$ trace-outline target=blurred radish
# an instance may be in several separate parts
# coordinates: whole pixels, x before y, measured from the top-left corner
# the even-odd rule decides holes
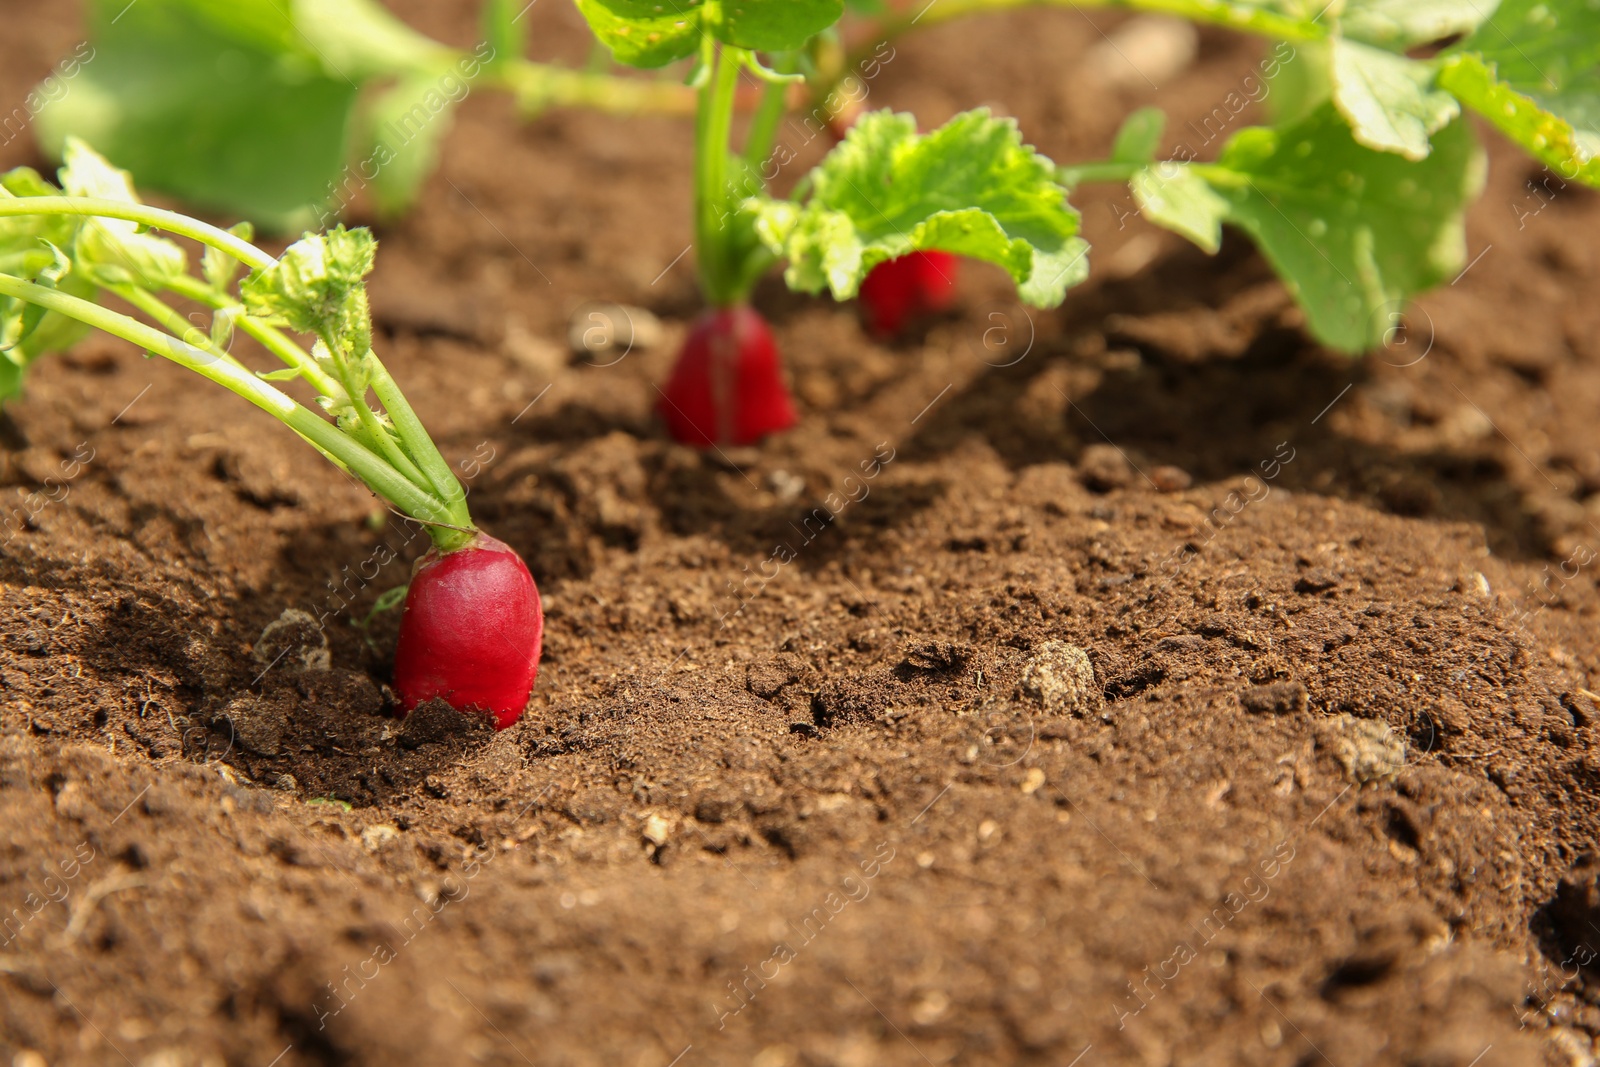
[[[958,264],[957,256],[939,251],[916,251],[879,264],[871,270],[861,284],[859,295],[863,312],[870,330],[881,337],[894,336],[910,319],[949,308],[954,298]]]
[[[697,447],[748,445],[792,426],[797,421],[790,395],[782,377],[780,357],[772,333],[761,315],[745,303],[704,313],[695,324],[663,389],[657,409],[674,440]]]

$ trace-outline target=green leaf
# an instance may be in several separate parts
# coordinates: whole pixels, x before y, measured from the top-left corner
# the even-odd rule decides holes
[[[313,70],[329,77],[359,83],[375,77],[440,66],[449,57],[449,50],[405,25],[374,0],[139,0],[140,5],[153,4],[193,18],[209,31],[238,45],[284,57],[303,75]],[[109,14],[119,22],[127,0],[109,0]]]
[[[1166,162],[1138,171],[1130,181],[1131,188],[1145,218],[1155,224],[1184,236],[1209,253],[1217,253],[1221,244],[1221,227],[1228,215],[1229,201],[1215,190],[1198,172],[1183,164]]]
[[[843,0],[722,0],[714,9],[717,16],[709,21],[712,34],[726,43],[743,48],[766,51],[782,51],[800,48],[812,37],[836,23],[843,14]]]
[[[1586,0],[1504,0],[1488,21],[1447,53],[1439,78],[1441,85],[1566,179],[1600,187],[1600,63],[1600,5]]]
[[[0,260],[6,273],[85,299],[94,299],[99,289],[81,272],[72,270],[69,256],[62,250],[75,248],[78,234],[88,221],[81,217],[38,215],[0,219]],[[38,356],[68,348],[88,333],[90,328],[71,318],[18,301],[0,300],[0,346],[6,346],[0,357],[0,402],[19,393],[25,369]],[[17,168],[0,176],[0,198],[60,195],[60,191],[30,168]]]
[[[1353,41],[1335,40],[1332,45],[1333,101],[1350,124],[1356,140],[1369,148],[1396,153],[1414,161],[1425,158],[1430,149],[1430,136],[1450,123],[1461,111],[1453,96],[1433,86],[1435,71],[1431,65]]]
[[[1343,36],[1394,51],[1399,51],[1473,31],[1495,7],[1496,0],[1348,0],[1338,16],[1338,24]]]
[[[248,215],[269,228],[281,230],[309,226],[339,173],[347,155],[349,119],[360,87],[344,77],[322,71],[317,64],[279,39],[253,45],[242,39],[239,24],[220,30],[213,21],[221,11],[252,12],[271,30],[270,13],[258,3],[239,6],[170,0],[98,0],[90,7],[96,58],[82,68],[70,91],[43,109],[36,123],[44,150],[59,155],[69,134],[93,144],[114,163],[133,172],[143,187],[165,191],[197,205]]]
[[[1140,163],[1154,160],[1166,124],[1166,115],[1160,108],[1146,107],[1130,113],[1115,137],[1111,154],[1111,161],[1122,163]]]
[[[702,34],[701,3],[671,2],[650,3],[637,0],[576,0],[576,4],[596,36],[611,52],[618,61],[635,67],[656,68],[691,55],[697,50]]]
[[[168,280],[187,274],[187,255],[172,241],[142,232],[136,222],[118,219],[89,218],[79,228],[76,251],[87,271],[113,282],[131,281],[147,288],[162,288]],[[138,203],[129,174],[114,167],[81,140],[68,137],[64,149],[64,164],[57,176],[66,195]]]
[[[919,136],[913,115],[880,111],[865,115],[802,184],[811,190],[803,206],[788,202],[763,201],[757,230],[771,251],[790,260],[785,277],[791,287],[816,294],[826,285],[836,299],[849,299],[874,265],[914,250],[944,250],[997,264],[1011,273],[1024,300],[1037,306],[1053,306],[1087,274],[1086,243],[1078,237],[1078,214],[1067,205],[1052,163],[1023,143],[1014,120],[992,117],[985,108],[962,113],[934,132]]]
[[[202,275],[211,288],[219,292],[226,291],[242,266],[235,257],[211,245],[207,245],[202,252]],[[254,237],[254,226],[245,220],[228,228],[229,232],[247,242],[252,241]]]
[[[1396,314],[1411,297],[1453,276],[1465,262],[1464,209],[1483,187],[1484,159],[1467,123],[1458,121],[1435,135],[1431,154],[1417,162],[1359,145],[1332,105],[1325,105],[1301,123],[1282,129],[1254,128],[1241,131],[1225,147],[1217,164],[1161,164],[1159,169],[1180,166],[1187,176],[1167,182],[1155,190],[1166,197],[1163,208],[1150,213],[1151,220],[1197,240],[1204,247],[1215,247],[1215,202],[1195,195],[1189,184],[1200,178],[1227,204],[1226,218],[1252,236],[1306,312],[1310,330],[1326,345],[1354,353],[1383,344]]]
[[[360,358],[371,344],[362,342],[359,336],[367,309],[363,280],[373,267],[377,243],[366,228],[348,230],[340,224],[325,234],[309,233],[286,249],[274,266],[251,274],[241,283],[240,294],[249,315],[286,325],[296,331],[341,339],[341,349]]]
[[[255,372],[257,377],[263,380],[275,382],[293,380],[301,376],[302,371],[296,367],[288,367],[282,369],[266,372],[259,371]]]

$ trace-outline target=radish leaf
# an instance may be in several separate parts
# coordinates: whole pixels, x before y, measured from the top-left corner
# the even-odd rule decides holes
[[[1493,0],[1350,0],[1338,15],[1339,28],[1345,37],[1394,51],[1402,51],[1411,47],[1474,31],[1494,7]]]
[[[1435,135],[1431,155],[1418,162],[1361,146],[1331,105],[1324,105],[1300,123],[1282,129],[1254,128],[1242,131],[1226,145],[1217,164],[1162,163],[1146,169],[1133,183],[1151,221],[1191,238],[1209,251],[1217,246],[1220,216],[1250,233],[1305,311],[1311,331],[1329,346],[1353,353],[1382,344],[1406,299],[1451,277],[1465,261],[1464,208],[1482,188],[1483,156],[1466,122],[1457,121]]]
[[[577,7],[598,39],[608,47],[618,61],[635,67],[656,68],[691,55],[699,48],[702,30],[699,2],[641,3],[636,0],[576,0]]]
[[[1583,0],[1505,0],[1485,24],[1446,54],[1439,83],[1564,178],[1600,187],[1600,35],[1600,6]]]
[[[1435,73],[1431,65],[1354,41],[1335,39],[1332,48],[1333,101],[1352,127],[1356,141],[1370,148],[1395,153],[1416,161],[1425,157],[1430,150],[1429,137],[1454,119],[1461,110],[1452,95],[1433,86]]]
[[[718,16],[710,25],[711,32],[722,41],[739,47],[767,51],[783,51],[801,47],[813,36],[837,22],[843,13],[843,0],[723,0],[716,8]]]
[[[864,115],[803,184],[811,190],[804,204],[765,201],[757,228],[769,250],[790,260],[785,277],[790,287],[816,294],[826,285],[837,300],[854,296],[862,279],[877,264],[916,250],[943,250],[1000,265],[1012,275],[1024,300],[1039,307],[1059,305],[1067,289],[1087,276],[1086,244],[1078,235],[1078,215],[1066,202],[1052,163],[1023,143],[1014,120],[992,117],[985,108],[959,114],[940,129],[919,136],[913,115],[882,111]]]
[[[748,49],[773,52],[797,49],[813,36],[837,22],[844,10],[843,0],[725,0],[707,5],[703,0],[575,0],[596,36],[609,48],[618,61],[637,67],[656,68],[695,53],[705,32],[727,44]]]
[[[142,232],[138,223],[122,219],[88,218],[79,226],[75,251],[94,279],[103,285],[130,282],[149,288],[160,288],[169,280],[187,273],[187,259],[182,249],[174,242]],[[78,139],[68,138],[64,150],[64,165],[58,173],[66,195],[138,203],[129,174],[116,168]]]
[[[1161,109],[1153,107],[1143,107],[1131,113],[1120,128],[1115,138],[1110,159],[1115,162],[1149,162],[1154,159],[1165,127],[1166,115]]]
[[[1227,218],[1230,202],[1194,170],[1182,164],[1167,162],[1140,170],[1129,182],[1145,219],[1183,236],[1213,255],[1220,249],[1222,224]]]
[[[82,69],[72,90],[39,113],[40,140],[46,151],[59,155],[66,137],[74,134],[93,144],[114,162],[139,174],[142,183],[200,204],[240,211],[276,228],[310,224],[310,205],[322,203],[346,156],[348,116],[356,101],[357,87],[304,61],[222,33],[184,4],[143,0],[114,20],[124,3],[101,1],[91,7],[97,58]]]
[[[358,360],[370,349],[370,319],[363,280],[373,267],[377,242],[366,228],[348,230],[339,224],[325,234],[308,234],[288,247],[271,268],[250,274],[239,286],[244,305],[251,315],[326,339],[334,338],[343,352]]]

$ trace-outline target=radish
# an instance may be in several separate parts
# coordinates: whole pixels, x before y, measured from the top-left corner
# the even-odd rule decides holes
[[[543,623],[539,593],[524,561],[505,543],[482,533],[464,546],[447,552],[435,547],[418,561],[405,601],[395,659],[395,687],[403,714],[434,698],[444,699],[457,709],[492,713],[497,730],[506,728],[520,719],[538,673]]]
[[[693,326],[656,408],[674,439],[693,446],[748,445],[793,426],[796,417],[788,389],[784,383],[777,345],[763,317],[746,303],[705,312]]]
[[[861,284],[859,294],[864,315],[870,330],[882,338],[897,335],[909,319],[948,308],[954,299],[958,263],[956,255],[939,251],[916,251],[879,264],[871,270]]]
[[[95,327],[197,372],[274,416],[392,507],[424,525],[434,546],[417,565],[405,602],[394,670],[402,715],[437,697],[464,712],[489,713],[501,729],[520,718],[537,674],[543,627],[540,598],[528,568],[512,549],[474,527],[462,485],[372,347],[372,325],[364,279],[373,267],[377,241],[364,229],[308,233],[275,258],[251,243],[248,225],[226,230],[137,201],[128,178],[80,142],[68,140],[61,177],[67,196],[32,172],[13,171],[0,180],[0,230],[0,349],[26,344],[53,347],[74,336],[50,317]],[[249,336],[283,364],[278,370],[256,372],[230,351],[235,332]],[[162,298],[167,293],[213,310],[211,330],[202,330]],[[155,230],[182,235],[206,246],[198,277],[190,272],[186,251]],[[318,394],[319,411],[300,403],[273,382],[298,380]],[[102,289],[134,307],[149,323],[87,299]],[[14,218],[22,218],[49,240],[29,229],[16,239]],[[289,331],[316,339],[309,352]],[[240,264],[251,271],[234,287]]]

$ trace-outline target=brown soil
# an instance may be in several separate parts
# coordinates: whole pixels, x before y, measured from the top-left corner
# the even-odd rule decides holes
[[[269,419],[185,373],[102,339],[40,366],[4,424],[7,511],[48,500],[0,549],[0,920],[0,1050],[12,1064],[886,1064],[1590,1064],[1600,1027],[1600,867],[1585,858],[1600,827],[1600,644],[1595,639],[1600,339],[1600,199],[1569,187],[1546,201],[1524,187],[1534,168],[1494,144],[1490,189],[1470,220],[1471,271],[1413,314],[1404,345],[1357,363],[1318,350],[1260,259],[1236,242],[1213,261],[1131,219],[1114,191],[1082,197],[1097,275],[1058,312],[1024,316],[989,272],[967,272],[962,309],[890,348],[865,340],[850,310],[763,289],[804,408],[799,429],[727,464],[665,443],[649,409],[696,298],[686,248],[688,140],[679,121],[553,114],[525,124],[491,98],[470,99],[423,207],[384,231],[374,294],[385,356],[470,483],[477,517],[528,558],[549,607],[546,656],[530,714],[498,736],[454,727],[447,715],[384,718],[393,619],[353,629],[422,543]],[[1004,108],[1057,160],[1102,153],[1121,114],[1142,102],[1198,119],[1252,68],[1257,44],[1206,33],[1199,65],[1161,87],[1110,94],[1074,78],[1074,63],[1116,19],[1061,10],[962,23],[902,42],[871,94],[933,122],[978,101]],[[589,299],[641,304],[668,322],[666,343],[603,368],[565,359],[567,318]],[[78,40],[73,6],[8,5],[0,99],[15,100]],[[259,639],[291,607],[328,619],[330,670],[310,650]],[[570,6],[533,7],[539,51],[581,61],[586,45]],[[428,31],[468,44],[472,5],[409,2],[403,13]],[[2,161],[36,162],[19,139]]]

